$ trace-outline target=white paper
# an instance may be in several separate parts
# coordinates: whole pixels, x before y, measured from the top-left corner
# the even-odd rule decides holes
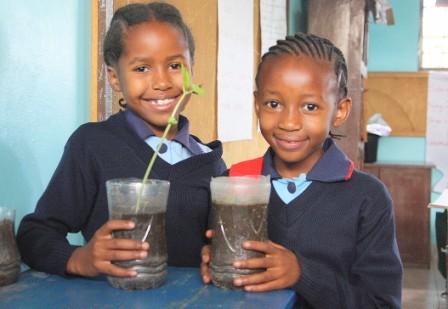
[[[261,39],[261,50],[262,54],[268,51],[269,47],[275,45],[277,40],[284,39],[287,33],[287,15],[286,0],[260,0],[260,17]]]
[[[252,126],[254,75],[254,56],[253,1],[229,0],[218,0],[218,20],[219,28],[218,32],[219,38],[217,83],[218,137],[222,142],[248,139],[252,139]]]
[[[443,172],[443,177],[436,185],[434,189],[437,192],[441,192],[448,187],[448,72],[430,72],[428,83],[427,123],[426,138],[426,162],[435,164],[437,168]]]
[[[435,202],[429,204],[429,207],[434,208],[448,208],[448,189],[445,189],[439,197]]]

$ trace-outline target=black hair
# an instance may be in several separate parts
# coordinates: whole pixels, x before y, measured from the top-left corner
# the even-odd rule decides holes
[[[305,55],[314,58],[328,61],[334,65],[334,70],[336,75],[340,98],[346,97],[348,94],[347,81],[347,68],[346,61],[342,52],[329,40],[312,34],[301,33],[297,33],[292,36],[288,36],[283,40],[278,40],[276,45],[272,46],[262,57],[258,66],[256,78],[255,80],[258,88],[258,84],[260,69],[264,62],[268,57],[277,56],[285,54],[296,55]],[[330,132],[329,131],[330,138],[339,139],[346,136]]]
[[[263,55],[258,67],[256,78],[256,83],[258,87],[259,74],[261,67],[266,59],[269,57],[285,54],[296,55],[305,55],[317,59],[326,60],[333,64],[339,90],[340,97],[346,97],[348,93],[347,86],[347,65],[343,54],[330,40],[311,34],[301,33],[297,33],[292,36],[288,36],[283,40],[278,40],[276,45],[270,47],[268,51]]]
[[[112,19],[104,41],[103,52],[104,61],[109,66],[115,66],[123,51],[123,37],[128,28],[141,23],[153,21],[168,23],[178,29],[184,37],[188,46],[190,56],[192,63],[194,59],[195,45],[193,37],[189,28],[184,22],[180,13],[177,8],[167,3],[155,2],[145,4],[139,3],[126,5],[118,9],[114,14]]]

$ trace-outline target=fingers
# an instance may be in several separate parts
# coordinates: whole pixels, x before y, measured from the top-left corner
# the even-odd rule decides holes
[[[214,231],[211,229],[210,229],[206,231],[206,236],[208,239],[212,239],[214,236]]]
[[[254,258],[246,260],[242,260],[234,261],[232,265],[236,268],[259,269],[263,269],[270,268],[275,266],[275,261],[272,259],[268,257],[263,257],[259,258]]]
[[[282,281],[283,280],[278,279],[280,280],[276,280],[256,285],[249,285],[244,287],[244,290],[250,292],[262,292],[274,290],[283,289],[284,287]]]
[[[249,250],[257,251],[262,252],[266,254],[271,254],[275,253],[277,249],[283,248],[282,246],[278,245],[275,244],[270,241],[265,242],[255,241],[245,241],[243,244],[243,248]]]
[[[279,279],[276,275],[273,274],[273,272],[265,271],[263,272],[257,273],[250,275],[239,277],[234,280],[234,285],[237,286],[243,286],[247,287],[252,286],[265,284],[271,282],[273,282]]]
[[[110,220],[107,222],[100,228],[96,231],[95,236],[100,237],[107,238],[111,238],[111,235],[113,231],[118,230],[129,230],[134,228],[136,224],[132,221],[128,220]]]
[[[209,263],[210,261],[210,245],[204,245],[201,250],[201,254],[202,262],[205,263]]]
[[[201,254],[202,259],[201,263],[200,268],[202,279],[205,284],[207,284],[211,282],[211,278],[209,272],[210,252],[210,246],[208,245],[202,247]]]
[[[104,251],[101,255],[101,260],[104,261],[119,261],[136,260],[140,260],[146,258],[148,255],[148,251],[123,250],[106,250],[108,251]]]
[[[243,286],[246,291],[258,292],[286,288],[292,286],[300,278],[301,272],[299,262],[295,254],[284,247],[280,245],[270,242],[263,243],[250,241],[243,244],[244,248],[258,251],[266,253],[264,258],[255,258],[247,260],[235,261],[233,265],[237,268],[258,269],[267,269],[263,272],[237,278],[233,283],[237,286]]]
[[[102,246],[103,248],[107,250],[136,250],[147,251],[149,248],[149,243],[147,242],[143,242],[139,240],[124,239],[116,238],[112,238],[114,239],[104,240]]]
[[[203,283],[208,284],[211,282],[211,277],[209,271],[209,267],[208,263],[201,263],[200,268],[201,275]]]

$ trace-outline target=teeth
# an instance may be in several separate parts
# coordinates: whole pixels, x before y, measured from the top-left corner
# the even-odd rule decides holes
[[[170,104],[173,100],[172,98],[167,98],[169,99],[164,99],[152,100],[153,103],[157,105],[166,105]]]

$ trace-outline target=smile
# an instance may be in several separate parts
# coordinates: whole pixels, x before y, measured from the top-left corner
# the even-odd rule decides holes
[[[157,99],[155,99],[145,100],[152,104],[161,106],[168,105],[175,103],[177,101],[177,97],[173,98]]]
[[[296,151],[303,147],[306,141],[305,139],[296,139],[288,138],[274,137],[278,146],[282,149],[286,150],[287,151]]]
[[[152,108],[161,112],[169,111],[170,110],[174,107],[178,100],[179,95],[174,97],[156,99],[150,98],[152,99],[143,99],[144,102],[152,107]]]

